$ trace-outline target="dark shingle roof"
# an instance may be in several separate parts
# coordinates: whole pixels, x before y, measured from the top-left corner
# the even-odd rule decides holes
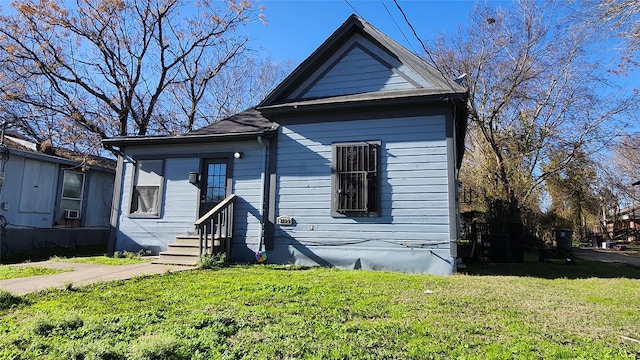
[[[253,133],[259,134],[273,130],[278,127],[277,125],[263,116],[259,111],[254,108],[252,108],[213,123],[202,128],[189,132],[183,135],[201,135],[224,134]]]
[[[102,140],[106,144],[116,146],[146,145],[163,144],[178,144],[207,141],[228,141],[253,138],[252,137],[273,134],[279,126],[265,117],[256,108],[251,108],[239,113],[213,123],[202,128],[178,135],[133,136],[123,137],[118,137]]]

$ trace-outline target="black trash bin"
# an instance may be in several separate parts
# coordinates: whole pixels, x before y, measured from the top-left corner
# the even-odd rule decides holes
[[[572,248],[572,235],[573,231],[569,229],[557,229],[553,231],[555,232],[556,248],[567,250],[571,250]]]

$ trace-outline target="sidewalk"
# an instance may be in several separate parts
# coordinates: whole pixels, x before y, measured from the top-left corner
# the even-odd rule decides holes
[[[595,248],[573,248],[573,254],[577,257],[581,259],[605,262],[614,263],[620,263],[630,265],[636,267],[640,267],[640,257],[638,256],[630,255],[612,250],[608,250]]]
[[[73,270],[57,274],[2,280],[0,282],[0,290],[8,291],[16,295],[22,295],[52,288],[63,288],[69,284],[76,286],[92,284],[97,282],[106,281],[128,279],[138,276],[158,274],[169,272],[191,270],[195,268],[190,266],[167,265],[159,264],[144,263],[129,265],[114,266],[110,265],[100,265],[84,263],[73,263],[50,261],[39,262],[9,265],[12,266],[21,267],[36,266],[54,269],[71,269]]]

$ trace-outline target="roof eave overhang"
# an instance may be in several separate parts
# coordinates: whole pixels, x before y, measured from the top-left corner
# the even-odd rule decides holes
[[[66,166],[75,167],[83,164],[83,162],[75,160],[67,159],[62,157],[49,155],[47,154],[30,151],[27,151],[15,148],[3,146],[8,150],[9,156],[13,155],[36,160],[43,161],[51,163],[55,163]],[[114,173],[115,169],[99,165],[93,164],[85,164],[86,169]]]
[[[168,136],[146,136],[124,137],[117,137],[103,140],[103,144],[119,147],[134,146],[161,145],[174,145],[198,143],[209,142],[224,142],[235,141],[252,140],[259,136],[267,138],[274,136],[277,132],[277,129],[267,130],[268,131],[235,133],[215,134],[182,135]]]
[[[418,106],[431,105],[449,101],[453,102],[456,105],[461,104],[466,104],[468,93],[449,92],[430,93],[403,94],[399,96],[392,94],[379,94],[376,96],[364,95],[353,95],[310,100],[295,101],[273,105],[263,106],[258,108],[263,115],[278,122],[282,121],[283,117],[297,116],[306,113],[329,112],[337,111],[354,110],[361,108],[390,108],[402,106]]]

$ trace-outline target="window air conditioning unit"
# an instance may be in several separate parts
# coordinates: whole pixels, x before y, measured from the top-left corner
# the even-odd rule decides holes
[[[77,210],[73,210],[65,209],[64,212],[64,218],[67,219],[73,220],[75,219],[79,219],[80,217],[80,212]]]

